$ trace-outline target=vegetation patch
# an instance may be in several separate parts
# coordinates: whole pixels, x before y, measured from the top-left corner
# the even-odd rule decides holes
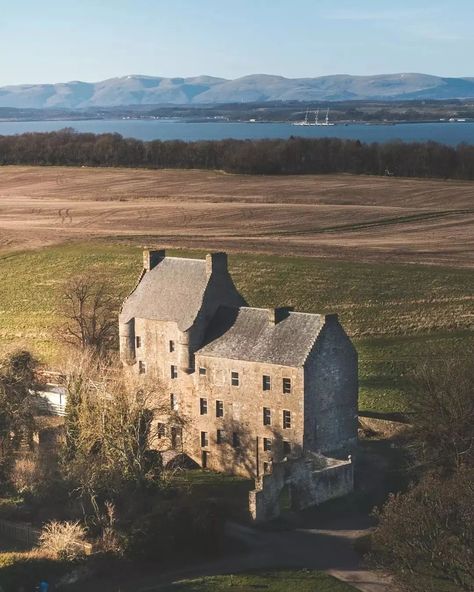
[[[308,570],[294,570],[290,571],[275,571],[250,573],[234,575],[212,576],[178,582],[156,589],[162,592],[219,592],[231,589],[235,592],[252,592],[259,590],[270,592],[287,592],[291,590],[298,590],[298,592],[347,592],[355,590],[353,587],[330,576],[320,572]]]

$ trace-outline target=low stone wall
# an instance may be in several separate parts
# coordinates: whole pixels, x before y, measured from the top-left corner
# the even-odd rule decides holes
[[[324,459],[328,466],[321,468],[315,468],[315,459],[303,457],[299,459],[289,460],[274,465],[272,473],[263,476],[256,479],[256,488],[249,492],[249,511],[254,521],[264,521],[278,517],[283,509],[301,510],[350,493],[353,489],[353,467],[352,460],[342,461],[334,459]]]

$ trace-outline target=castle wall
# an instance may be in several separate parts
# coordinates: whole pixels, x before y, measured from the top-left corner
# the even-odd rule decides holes
[[[203,451],[208,451],[208,467],[214,470],[235,473],[245,476],[253,476],[264,473],[264,462],[269,466],[273,459],[281,459],[284,455],[284,440],[291,444],[291,454],[300,455],[303,443],[303,369],[283,367],[277,365],[248,362],[203,356],[198,354],[196,358],[195,387],[196,394],[193,413],[198,431],[203,431],[209,434],[209,445],[201,448],[199,438],[195,441],[200,445],[193,452],[196,461]],[[291,378],[292,394],[283,394],[282,378]],[[283,428],[283,409],[291,412],[291,428]],[[263,407],[270,409],[271,425],[263,425]],[[223,418],[216,417],[216,401],[223,401]],[[208,412],[205,416],[200,414],[200,398],[206,399]],[[263,390],[263,375],[271,377],[271,390]],[[239,386],[231,386],[232,372],[237,372],[239,376]],[[232,435],[235,431],[239,436],[240,444],[237,448],[232,445]],[[271,440],[272,451],[264,451],[264,438]],[[224,441],[219,444],[217,440],[217,430],[224,431]],[[199,368],[205,368],[206,374],[199,374]]]
[[[344,496],[353,490],[353,465],[350,459],[346,461],[337,461],[328,458],[329,466],[319,469],[315,469],[312,460],[304,457],[299,459],[283,462],[274,466],[272,473],[256,479],[256,488],[249,492],[249,508],[252,519],[256,521],[263,521],[277,518],[285,509],[300,510],[320,504],[331,499]]]
[[[305,434],[304,445],[305,449],[324,454],[348,453],[353,450],[357,442],[358,386],[358,365],[357,352],[335,316],[329,316],[306,361],[305,368]]]

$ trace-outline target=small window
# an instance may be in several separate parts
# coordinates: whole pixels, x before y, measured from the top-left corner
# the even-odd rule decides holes
[[[238,448],[240,445],[240,440],[239,435],[237,432],[233,432],[232,437],[232,445],[234,448]]]
[[[271,377],[267,375],[263,375],[262,383],[262,387],[264,391],[269,391],[271,388]]]
[[[283,427],[284,429],[288,429],[291,428],[291,412],[287,410],[284,410],[283,413]]]
[[[141,338],[140,336],[136,336],[136,348],[140,348],[141,346]]]
[[[181,449],[182,447],[182,429],[179,427],[171,427],[171,447],[174,449]]]
[[[218,429],[216,435],[216,443],[219,444],[223,444],[225,439],[225,431],[221,429]]]
[[[271,463],[267,462],[264,462],[263,465],[263,470],[264,474],[268,474],[271,473]]]
[[[231,374],[231,382],[232,386],[239,386],[239,373],[234,371],[232,371]]]
[[[203,431],[201,433],[201,447],[207,447],[208,445],[208,433]]]
[[[177,397],[175,394],[171,393],[170,396],[170,406],[172,411],[177,411],[178,409],[178,402]]]
[[[207,403],[207,399],[203,398],[200,398],[200,414],[202,415],[206,415],[208,411]]]
[[[163,423],[158,423],[157,426],[157,435],[158,439],[160,439],[166,436],[166,425]]]
[[[216,417],[223,417],[224,415],[224,408],[223,401],[217,400],[216,401]]]
[[[178,375],[178,370],[176,365],[171,365],[171,379],[176,379]]]
[[[145,374],[146,372],[146,366],[145,362],[141,361],[139,361],[139,374]]]
[[[271,452],[272,450],[272,440],[269,438],[263,438],[263,450],[267,452]]]
[[[208,468],[209,460],[209,452],[207,451],[202,451],[202,467],[203,469],[207,469]]]
[[[291,446],[290,442],[286,441],[283,441],[283,452],[285,456],[289,455],[291,452]]]
[[[199,375],[204,376],[206,375],[207,371],[208,370],[204,367],[200,367],[199,370]]]
[[[265,426],[271,425],[271,412],[270,408],[263,407],[263,425],[267,425]]]
[[[170,352],[174,352],[175,350],[175,342],[171,340],[169,342],[169,350]]]
[[[286,394],[291,394],[291,379],[289,378],[283,378],[283,393]]]

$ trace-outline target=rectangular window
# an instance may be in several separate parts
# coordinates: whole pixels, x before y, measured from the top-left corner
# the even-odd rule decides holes
[[[208,445],[208,433],[203,431],[201,433],[201,447],[207,447]]]
[[[199,375],[203,376],[206,375],[207,371],[208,370],[204,367],[200,367],[199,370]]]
[[[182,429],[179,427],[171,427],[171,447],[174,449],[180,449],[182,446]]]
[[[234,371],[232,371],[231,374],[231,382],[232,386],[239,386],[239,373]]]
[[[206,415],[208,410],[207,403],[207,399],[203,398],[200,398],[200,414],[202,415]]]
[[[272,440],[269,438],[263,438],[263,450],[267,452],[271,452],[272,450]]]
[[[239,435],[237,432],[233,432],[232,437],[232,445],[234,448],[238,448],[240,445],[240,440]]]
[[[291,412],[287,410],[283,410],[283,427],[284,429],[288,429],[291,428]]]
[[[266,375],[263,375],[262,382],[262,387],[264,391],[267,391],[271,389],[271,380],[270,376]]]
[[[175,350],[175,342],[171,340],[169,342],[169,350],[170,352],[174,352]]]
[[[223,401],[217,400],[216,401],[216,417],[223,417],[224,415],[224,408]]]
[[[171,393],[170,396],[170,406],[172,411],[177,411],[178,409],[178,402],[177,397],[175,394]]]
[[[208,468],[209,460],[209,452],[207,451],[202,451],[202,467],[203,469],[207,469]]]
[[[216,435],[216,443],[219,444],[225,443],[224,442],[225,438],[225,434],[224,430],[220,429],[218,429]]]
[[[270,408],[263,407],[263,425],[267,425],[265,426],[271,425],[271,412]]]
[[[140,348],[141,346],[141,338],[140,336],[136,336],[136,348]]]
[[[291,446],[290,442],[286,441],[283,441],[283,452],[285,456],[289,455],[291,452]]]
[[[158,423],[157,426],[157,437],[160,439],[166,436],[166,425],[163,423]]]
[[[171,379],[176,379],[178,375],[178,370],[176,365],[171,365]]]
[[[139,361],[139,373],[141,374],[145,374],[146,372],[146,366],[145,362],[141,361]]]
[[[283,378],[283,393],[286,394],[291,394],[291,379],[289,378]]]
[[[269,474],[271,471],[271,464],[267,462],[264,462],[263,465],[263,470],[264,474]]]

